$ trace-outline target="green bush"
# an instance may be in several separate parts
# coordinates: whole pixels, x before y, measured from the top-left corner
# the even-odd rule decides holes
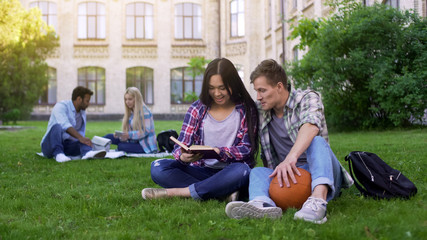
[[[3,114],[2,114],[0,119],[6,124],[9,122],[13,122],[13,124],[17,124],[15,123],[20,119],[21,113],[21,111],[20,110],[15,108]]]
[[[310,20],[305,19],[300,21],[298,26],[294,28],[291,38],[302,37],[300,49],[308,47],[308,52],[301,61],[293,63],[288,70],[289,74],[297,87],[310,87],[321,92],[325,106],[328,123],[333,127],[340,129],[352,129],[397,126],[408,126],[410,118],[421,119],[427,106],[427,47],[427,20],[409,12],[403,12],[387,6],[378,4],[368,7],[357,4],[352,4],[340,9],[339,13],[328,19]]]

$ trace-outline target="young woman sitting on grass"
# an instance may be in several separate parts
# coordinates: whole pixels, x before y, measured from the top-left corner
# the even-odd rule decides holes
[[[196,145],[206,145],[214,147],[215,151],[221,159],[203,159],[201,155],[192,153],[183,149],[176,144],[173,153],[174,159],[161,159],[151,162],[151,176],[153,181],[164,188],[146,188],[142,190],[142,196],[145,200],[178,196],[202,200],[213,199],[222,199],[243,188],[247,190],[250,170],[255,166],[255,158],[258,147],[257,125],[258,119],[256,106],[246,89],[235,67],[227,58],[213,60],[207,67],[204,75],[201,93],[198,100],[191,105],[186,114],[178,140],[187,146]]]
[[[125,110],[122,125],[122,132],[119,136],[115,134],[108,134],[104,136],[112,141],[112,144],[118,145],[117,150],[129,153],[153,153],[157,152],[157,144],[154,123],[152,114],[145,104],[138,88],[134,87],[129,87],[126,91],[124,96]]]

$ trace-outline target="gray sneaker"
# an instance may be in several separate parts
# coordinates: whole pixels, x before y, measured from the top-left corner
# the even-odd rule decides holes
[[[322,224],[326,222],[327,221],[326,214],[326,210],[327,202],[321,198],[309,197],[307,201],[303,204],[303,206],[299,211],[295,213],[294,218],[295,220],[300,219],[310,222],[318,224]]]
[[[228,217],[236,219],[246,218],[261,218],[265,217],[274,219],[282,217],[282,209],[278,207],[271,206],[271,205],[261,201],[251,200],[253,201],[246,202],[236,201],[228,203],[226,207],[225,211]]]
[[[145,188],[141,191],[142,197],[143,199],[148,200],[155,199],[166,198],[168,197],[167,190],[163,188]]]

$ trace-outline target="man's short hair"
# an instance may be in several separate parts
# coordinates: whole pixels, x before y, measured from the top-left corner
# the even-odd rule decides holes
[[[85,95],[89,94],[91,96],[93,95],[93,91],[90,90],[90,89],[80,86],[76,87],[73,91],[72,95],[72,99],[73,101],[77,99],[77,97],[79,97],[80,96],[83,100],[85,96]]]
[[[282,66],[279,65],[275,60],[271,59],[268,59],[261,62],[250,75],[250,80],[252,84],[256,78],[263,76],[267,78],[267,82],[272,85],[276,85],[277,83],[282,82],[285,87],[287,86],[287,76],[285,71]]]

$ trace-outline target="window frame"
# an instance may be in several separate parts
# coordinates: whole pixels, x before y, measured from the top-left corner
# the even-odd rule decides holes
[[[144,66],[134,66],[136,67],[132,67],[126,68],[126,88],[131,87],[137,87],[140,91],[143,97],[144,103],[147,105],[153,105],[154,103],[154,70],[155,69]],[[145,79],[146,71],[151,71],[151,79]],[[141,72],[140,79],[137,79],[138,73],[135,72],[139,70],[143,70]],[[132,79],[127,78],[130,76],[130,71],[134,71],[132,75],[136,77]],[[151,88],[150,90],[147,86],[150,82],[151,84]],[[147,95],[148,95],[151,94],[151,99],[147,99]],[[127,83],[132,82],[132,85]],[[143,86],[143,89],[141,89],[141,86]],[[151,90],[151,93],[148,92]]]
[[[58,22],[58,16],[57,5],[55,2],[45,1],[35,1],[30,3],[30,9],[36,7],[40,9],[42,16],[42,18],[47,24],[48,25],[53,27],[56,32],[57,30]],[[47,5],[47,12],[44,12],[44,8],[40,7],[42,3],[46,3]]]
[[[126,3],[125,12],[125,25],[126,23],[125,29],[126,31],[125,36],[127,40],[154,40],[154,8],[153,4],[148,3],[144,2],[132,2],[127,4]],[[128,23],[129,18],[133,20],[133,24],[132,37],[129,36],[129,28]],[[138,37],[138,30],[139,24],[141,24],[142,30],[142,37]],[[137,5],[142,4],[142,13],[137,12]],[[133,5],[133,13],[129,15],[128,8]],[[147,6],[151,7],[151,15],[147,14]],[[147,31],[148,24],[150,24],[151,33],[149,28]],[[151,18],[151,24],[146,21]],[[142,20],[142,22],[138,23],[139,20]],[[147,35],[151,35],[148,38]]]
[[[193,3],[189,2],[184,2],[182,3],[175,4],[174,21],[175,21],[174,38],[178,40],[202,40],[202,8],[200,4]],[[187,15],[185,6],[191,6],[191,15]],[[190,32],[188,31],[190,27],[187,25],[191,25],[191,37],[187,36]],[[194,15],[198,13],[201,15]]]
[[[98,2],[92,1],[85,1],[87,2],[82,2],[78,4],[77,17],[77,39],[82,40],[106,40],[107,25],[106,8],[105,3]],[[95,4],[95,14],[89,13],[90,9],[89,10],[91,4]],[[81,28],[84,21],[85,27],[85,34]],[[80,12],[84,5],[86,9],[82,9],[83,13]],[[91,32],[94,31],[94,33]],[[94,37],[91,36],[94,35]]]
[[[37,105],[45,105],[52,106],[56,104],[57,100],[57,87],[58,89],[57,80],[57,72],[56,68],[50,67],[49,66],[46,73],[48,77],[48,84],[43,86],[43,92],[42,96],[39,97]],[[54,96],[51,95],[53,94],[48,94],[53,90],[54,87]]]
[[[84,66],[86,67],[82,67],[78,68],[78,77],[77,75],[78,86],[82,86],[87,88],[93,91],[93,94],[91,98],[90,103],[92,105],[102,106],[106,104],[106,72],[105,68],[97,66]],[[93,79],[89,79],[87,75],[92,74],[88,71],[93,69],[94,71],[95,69],[95,78]],[[102,101],[99,101],[99,88],[102,87],[102,95],[103,97]],[[90,83],[94,83],[95,89],[92,88]],[[83,80],[81,77],[83,75],[86,77]],[[84,74],[81,73],[81,71],[85,71]],[[97,76],[100,75],[99,77]],[[102,86],[99,85],[104,85]]]
[[[245,7],[244,0],[231,0],[229,5],[230,9],[230,37],[233,38],[244,37],[245,35]],[[236,10],[234,13],[233,8],[233,4],[235,3],[236,4],[235,8]],[[235,19],[235,21],[232,20]]]
[[[192,93],[196,93],[197,96],[200,95],[201,90],[203,82],[203,73],[197,76],[193,77],[191,73],[191,68],[189,67],[176,67],[178,68],[174,68],[170,69],[170,77],[171,75],[170,84],[171,104],[188,104],[192,102],[190,101],[185,101],[185,94],[189,92]],[[175,93],[173,88],[174,86],[174,82],[178,82],[181,86],[181,91],[179,95],[178,93],[179,99],[175,101],[173,96],[171,96]],[[180,75],[181,75],[181,79],[174,79],[174,76],[173,71],[179,71]],[[186,89],[186,83],[188,83],[191,82],[191,90]],[[197,85],[201,87],[197,89],[196,90],[197,86]]]

